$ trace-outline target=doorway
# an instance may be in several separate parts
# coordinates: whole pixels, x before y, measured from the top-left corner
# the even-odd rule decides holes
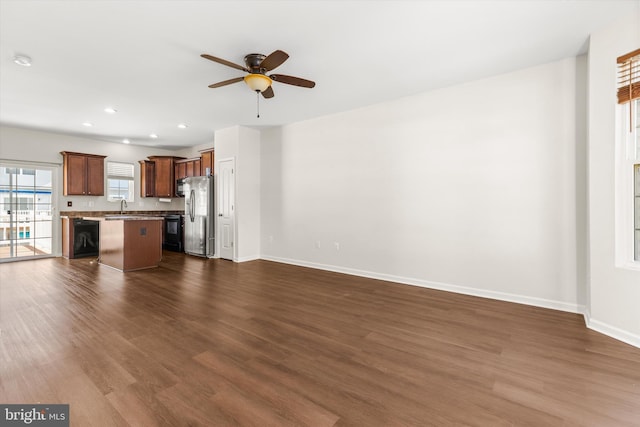
[[[19,163],[0,161],[0,262],[53,256],[55,246],[53,228],[55,212],[54,204],[55,196],[54,180],[57,176],[58,166],[44,166],[39,164]]]

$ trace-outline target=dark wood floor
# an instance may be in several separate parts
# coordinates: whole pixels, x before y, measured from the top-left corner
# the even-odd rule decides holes
[[[0,403],[70,403],[72,426],[234,425],[261,426],[415,426],[623,426],[640,425],[640,350],[587,329],[578,315],[262,261],[237,264],[221,260],[206,260],[165,251],[162,265],[156,269],[124,274],[86,259],[50,259],[0,264]]]

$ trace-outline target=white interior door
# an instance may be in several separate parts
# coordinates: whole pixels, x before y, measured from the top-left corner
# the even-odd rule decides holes
[[[235,167],[235,159],[229,159],[220,161],[217,168],[218,172],[218,225],[220,248],[220,258],[234,260],[235,246],[235,211],[234,207],[235,203],[235,177],[234,173]]]

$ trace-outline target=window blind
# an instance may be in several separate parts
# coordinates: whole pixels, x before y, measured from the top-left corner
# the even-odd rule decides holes
[[[108,178],[133,179],[134,177],[134,164],[115,162],[107,162],[107,174]]]
[[[618,103],[621,104],[640,98],[640,48],[634,51],[617,58],[618,70],[618,82],[617,93]]]

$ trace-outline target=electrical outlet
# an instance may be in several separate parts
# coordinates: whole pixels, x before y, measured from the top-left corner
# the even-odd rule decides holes
[[[338,242],[334,242],[334,244],[336,251],[339,251],[340,249],[340,243]]]
[[[315,247],[316,249],[320,249],[321,247],[321,243],[319,240],[315,242]]]
[[[67,207],[72,207],[72,201],[67,201]]]

